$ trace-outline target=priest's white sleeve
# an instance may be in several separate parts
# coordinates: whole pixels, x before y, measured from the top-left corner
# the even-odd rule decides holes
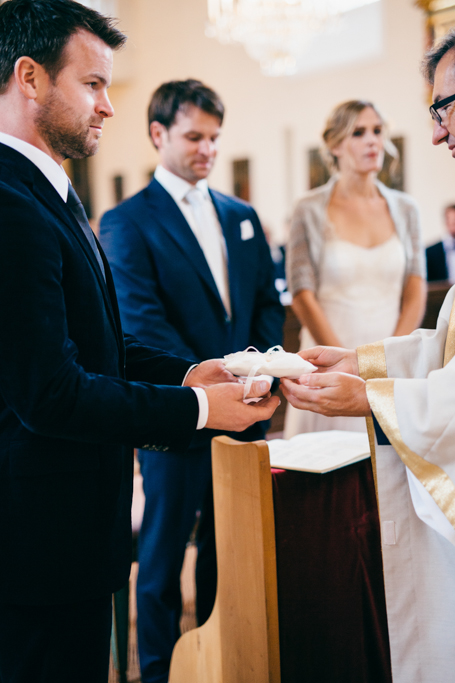
[[[381,358],[381,345],[375,345],[375,363],[370,362],[371,351],[368,346],[358,349],[359,365],[362,375],[367,381],[367,395],[373,412],[390,442],[409,471],[408,478],[413,502],[417,515],[449,540],[455,544],[455,534],[451,533],[455,525],[455,453],[453,447],[455,440],[455,358],[450,359],[455,350],[455,325],[449,325],[454,293],[453,287],[447,296],[440,313],[436,330],[419,330],[407,337],[385,340]],[[450,522],[451,530],[446,520]]]
[[[386,358],[387,374],[388,378],[427,378],[430,372],[443,367],[444,354],[451,311],[455,295],[455,287],[452,287],[447,294],[438,317],[436,330],[418,329],[409,335],[401,337],[392,337],[384,340],[384,350]]]
[[[455,312],[451,311],[455,292],[451,289],[441,310],[436,331],[419,330],[407,337],[390,339],[357,349],[360,375],[365,379],[368,398],[373,413],[390,443],[386,445],[378,429],[375,436],[371,418],[368,418],[373,468],[377,488],[381,528],[382,553],[393,680],[402,683],[423,683],[452,680],[455,667],[455,641],[453,577],[455,573],[455,404]]]

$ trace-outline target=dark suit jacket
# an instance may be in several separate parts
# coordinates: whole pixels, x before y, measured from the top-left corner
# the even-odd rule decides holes
[[[228,318],[207,262],[194,234],[174,200],[158,181],[153,180],[145,189],[105,214],[101,220],[100,239],[111,266],[116,286],[123,326],[141,341],[199,361],[223,356],[251,345],[262,351],[281,342],[284,312],[274,285],[274,270],[269,249],[257,216],[251,206],[240,200],[210,190],[227,246],[232,319]],[[250,239],[242,240],[241,221],[250,220],[254,231]],[[198,434],[195,441],[211,438],[206,429],[204,435]],[[261,432],[256,426],[254,438],[260,438]]]
[[[123,337],[112,279],[106,260],[106,285],[95,257],[77,221],[43,174],[24,156],[0,144],[0,598],[0,602],[32,604],[67,602],[107,595],[127,583],[131,558],[130,510],[132,491],[132,446],[185,451],[194,433],[198,414],[197,399],[191,388],[151,386],[180,383],[191,362],[142,345],[131,337]]]
[[[448,280],[448,271],[444,246],[442,241],[430,246],[426,250],[427,276],[427,281]]]

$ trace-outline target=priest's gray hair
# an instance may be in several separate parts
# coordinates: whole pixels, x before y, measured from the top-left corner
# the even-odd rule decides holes
[[[455,29],[450,31],[427,52],[422,63],[422,73],[430,85],[434,84],[435,71],[439,63],[446,53],[455,48]],[[455,68],[455,50],[453,55],[454,63]]]

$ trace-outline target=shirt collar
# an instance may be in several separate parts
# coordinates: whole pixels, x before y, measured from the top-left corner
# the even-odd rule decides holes
[[[164,188],[176,202],[180,202],[185,198],[187,194],[194,186],[187,181],[164,168],[162,165],[158,165],[153,176]],[[203,179],[196,183],[196,187],[203,193],[204,197],[208,198],[209,196],[207,180]]]
[[[67,201],[68,191],[68,177],[62,166],[58,164],[46,153],[34,146],[20,139],[0,131],[0,143],[4,144],[20,153],[30,160],[43,174],[62,198],[65,203]]]

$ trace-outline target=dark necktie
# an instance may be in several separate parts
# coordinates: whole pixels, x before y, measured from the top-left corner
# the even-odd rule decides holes
[[[67,206],[72,212],[77,221],[84,233],[96,257],[104,278],[105,280],[105,272],[103,262],[97,246],[93,232],[88,221],[86,213],[82,204],[71,183],[68,183],[68,191]]]

